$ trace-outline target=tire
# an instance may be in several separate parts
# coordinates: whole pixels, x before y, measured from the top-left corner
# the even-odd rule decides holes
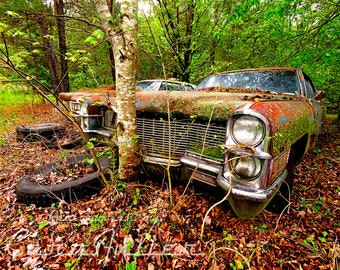
[[[16,136],[18,141],[28,141],[30,142],[44,140],[44,139],[51,140],[57,137],[60,137],[61,135],[65,130],[65,129],[62,125],[55,123],[46,123],[44,124],[39,124],[27,126],[17,126],[16,129]]]
[[[286,167],[288,174],[285,180],[282,184],[278,192],[268,205],[266,209],[272,212],[279,213],[283,211],[288,209],[288,205],[290,204],[291,200],[291,195],[294,184],[294,180],[295,176],[294,172],[295,168],[295,151],[292,147],[291,152]]]
[[[69,149],[73,149],[84,144],[84,142],[82,138],[77,138],[79,139],[76,139],[68,143],[62,144],[61,144],[60,148],[68,150]]]
[[[46,147],[52,149],[63,149],[67,150],[76,148],[80,146],[84,145],[84,141],[79,135],[79,137],[71,141],[66,143],[60,144],[57,143],[57,140],[54,139],[50,140],[45,140],[41,143]],[[63,138],[62,136],[61,139]]]
[[[102,180],[99,171],[94,172],[70,182],[59,183],[52,185],[43,185],[31,180],[31,177],[40,174],[45,175],[62,169],[62,166],[57,163],[53,162],[35,170],[32,174],[24,176],[19,182],[16,187],[16,191],[17,201],[26,204],[34,204],[43,207],[49,206],[53,203],[63,200],[70,202],[78,200],[90,195],[96,194],[98,192],[103,188]],[[76,165],[85,164],[84,159],[93,157],[90,155],[79,155],[67,159],[67,167],[69,168]],[[107,155],[103,155],[98,159],[104,172],[111,166],[111,162]]]

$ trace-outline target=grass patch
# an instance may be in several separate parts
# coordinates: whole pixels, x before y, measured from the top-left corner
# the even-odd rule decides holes
[[[6,84],[4,85],[0,85],[0,95],[1,101],[0,106],[0,110],[2,110],[7,107],[24,105],[28,103],[35,103],[41,101],[41,98],[36,94],[34,94],[32,90],[27,89],[27,87],[20,85],[10,84]]]
[[[9,84],[0,85],[0,138],[9,130],[13,130],[13,126],[20,124],[23,122],[30,122],[29,120],[27,121],[27,117],[29,117],[24,109],[29,106],[33,106],[44,102],[41,96],[33,91],[27,88],[27,86],[23,85],[8,83]],[[21,119],[25,119],[24,121]]]

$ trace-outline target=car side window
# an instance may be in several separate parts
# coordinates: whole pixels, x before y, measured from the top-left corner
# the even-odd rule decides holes
[[[173,82],[163,82],[160,88],[160,90],[177,91],[182,91],[183,89],[181,85],[181,84]]]
[[[190,85],[185,85],[184,87],[186,91],[190,91],[195,90],[193,89],[195,88]]]
[[[306,78],[306,95],[308,98],[312,98],[315,96],[315,92],[314,85],[313,87],[311,80],[310,82],[309,78]]]

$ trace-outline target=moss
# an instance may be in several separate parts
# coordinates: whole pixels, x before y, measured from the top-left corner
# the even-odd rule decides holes
[[[190,116],[194,116],[199,119],[206,122],[210,119],[213,121],[221,122],[220,121],[226,122],[225,121],[228,117],[232,111],[232,110],[228,104],[217,103],[212,101],[204,103],[196,102],[192,100],[185,100],[179,98],[171,100],[169,105],[171,113],[175,113],[176,114],[180,113],[184,115]]]
[[[305,134],[307,130],[316,128],[314,123],[314,127],[310,126],[311,120],[307,117],[303,117],[290,122],[283,127],[280,131],[274,135],[272,139],[272,143],[274,155],[276,155],[280,153],[283,149],[285,149],[291,145],[299,139]]]
[[[222,149],[223,148],[219,146],[213,147],[209,147],[203,148],[202,146],[196,145],[192,150],[200,155],[201,155],[214,159],[218,159],[223,160],[224,158],[224,154]]]

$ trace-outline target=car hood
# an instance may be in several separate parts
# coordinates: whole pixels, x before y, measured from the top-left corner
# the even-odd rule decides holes
[[[150,92],[136,91],[136,107],[138,115],[147,114],[162,117],[170,112],[173,117],[207,119],[224,121],[229,118],[230,114],[236,110],[241,109],[245,106],[249,107],[255,103],[263,100],[270,101],[300,99],[294,96],[281,94],[265,93],[262,91],[246,91],[242,92],[238,91],[233,92],[197,91],[173,91],[169,92],[163,91],[156,91]],[[108,93],[61,93],[60,98],[65,101],[75,101],[82,102],[86,101],[89,105],[93,104],[100,105],[109,106],[116,112],[117,100],[115,90]]]
[[[155,92],[151,93],[145,92],[136,92],[136,106],[138,112],[151,113],[162,113],[167,114],[169,107],[169,112],[173,115],[179,115],[186,116],[191,118],[195,117],[203,119],[219,120],[224,121],[229,118],[230,114],[234,111],[250,105],[261,100],[276,100],[293,99],[292,96],[272,94],[265,94],[262,92],[243,93],[239,92],[235,93],[227,92],[192,91],[191,92],[174,91],[172,92]]]

